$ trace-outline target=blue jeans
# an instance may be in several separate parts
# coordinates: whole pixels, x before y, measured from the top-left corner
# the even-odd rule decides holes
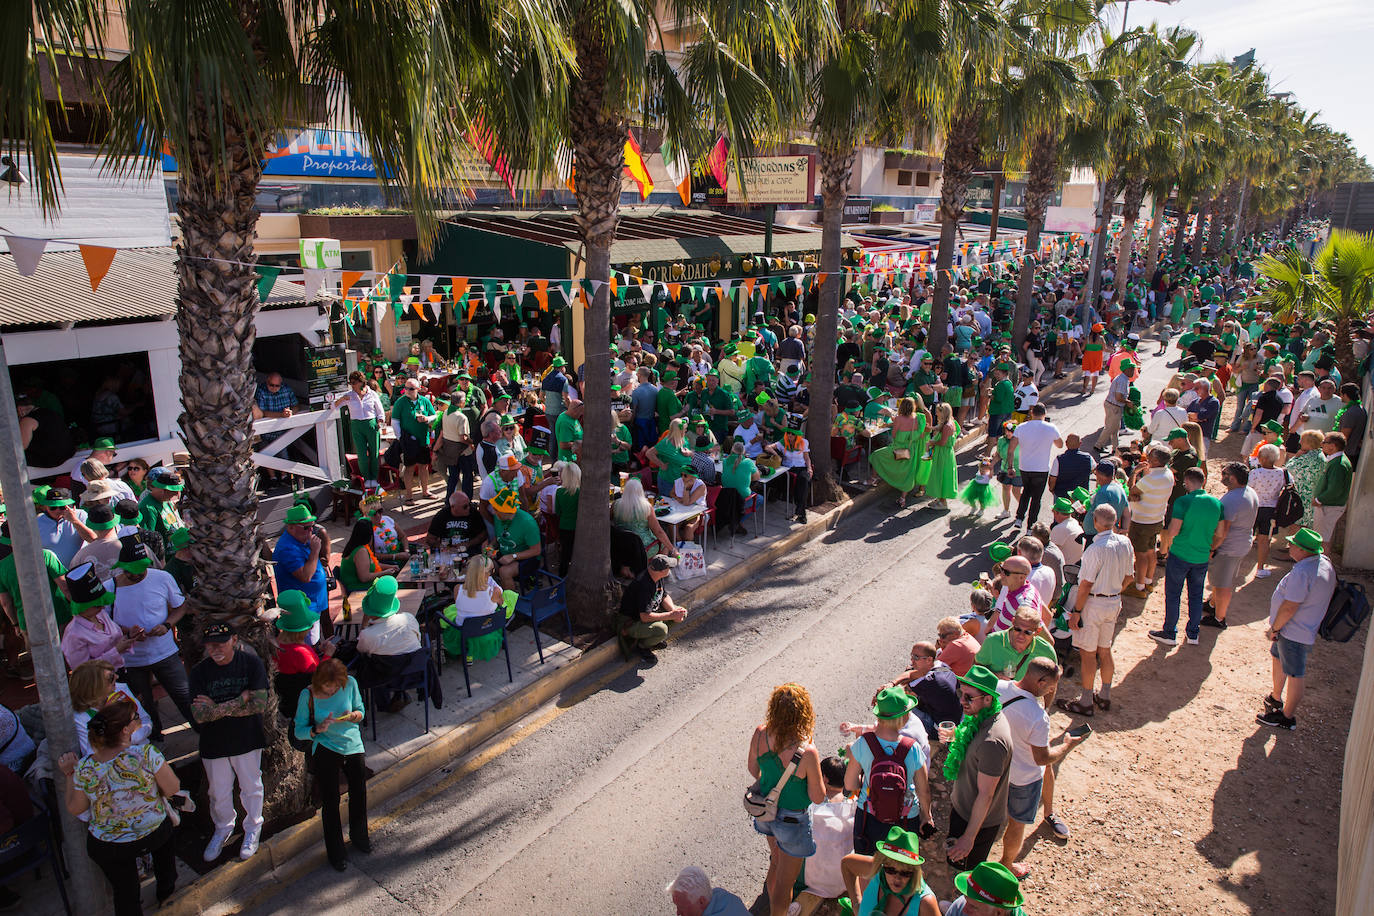
[[[1241,385],[1236,396],[1237,407],[1235,417],[1229,428],[1230,431],[1239,431],[1243,428],[1248,428],[1254,405],[1252,398],[1258,388],[1258,383],[1246,383]]]
[[[1198,639],[1204,603],[1203,598],[1208,563],[1189,563],[1171,553],[1166,564],[1165,587],[1165,613],[1163,633],[1175,639],[1180,615],[1180,603],[1185,584],[1188,592],[1188,620],[1185,631],[1189,639]]]
[[[656,444],[658,437],[656,420],[652,417],[643,419],[637,417],[633,422],[633,429],[636,448],[651,448]]]

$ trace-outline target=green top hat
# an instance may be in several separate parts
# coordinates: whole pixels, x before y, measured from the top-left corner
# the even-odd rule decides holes
[[[105,531],[113,528],[118,524],[113,509],[105,505],[91,507],[87,512],[86,526],[95,531]]]
[[[692,414],[690,422],[692,426],[704,426],[708,425],[704,415],[696,414]]]
[[[289,525],[314,523],[317,519],[313,513],[307,506],[301,505],[293,505],[287,511],[285,515],[285,523]]]
[[[1174,427],[1166,434],[1165,441],[1172,441],[1179,438],[1187,439],[1189,433],[1181,427]]]
[[[142,573],[150,567],[153,561],[145,545],[137,534],[130,534],[121,539],[121,548],[118,559],[113,565],[117,568],[136,575]]]
[[[318,620],[321,614],[311,609],[309,599],[300,589],[290,589],[278,594],[277,604],[281,612],[275,622],[276,629],[286,632],[303,632],[311,629]]]
[[[362,602],[362,610],[365,615],[377,618],[386,618],[395,614],[399,609],[399,601],[397,595],[398,583],[394,576],[386,575],[377,578],[372,584]]]
[[[560,368],[568,366],[566,360],[560,356],[555,356],[551,361],[550,366]]]
[[[875,716],[881,719],[893,719],[903,717],[916,705],[916,700],[901,687],[887,687],[878,692],[872,711]]]
[[[184,527],[178,527],[170,531],[167,537],[167,549],[169,553],[174,553],[183,549],[194,541],[190,531]]]
[[[1268,432],[1272,432],[1281,436],[1285,432],[1283,425],[1276,420],[1269,420],[1260,425],[1260,428]]]
[[[954,881],[956,887],[965,897],[1003,910],[1011,911],[1023,905],[1025,900],[1019,885],[1019,881],[1011,870],[999,862],[982,862],[970,871],[956,875]]]
[[[92,607],[113,605],[114,594],[104,588],[103,584],[92,563],[85,563],[69,571],[66,575],[71,604],[74,611],[78,613]]]
[[[874,386],[868,388],[866,392],[869,397],[879,399],[884,399],[887,397],[887,393],[881,388]]]
[[[991,671],[980,665],[973,665],[964,676],[956,678],[957,680],[990,696],[997,697],[997,676]]]
[[[1136,364],[1130,359],[1122,359],[1119,364],[1119,368],[1124,372],[1128,372],[1136,368]]]
[[[899,862],[915,866],[921,865],[925,861],[918,851],[918,837],[916,833],[894,825],[889,831],[885,839],[876,844],[877,850],[887,857]]]
[[[989,550],[989,555],[994,563],[1001,563],[1012,555],[1013,551],[1011,547],[1007,544],[999,541],[990,545]]]
[[[747,410],[740,410],[736,412],[736,417],[737,421],[747,421],[753,418],[753,414]]]
[[[1073,511],[1073,503],[1068,497],[1059,497],[1054,500],[1053,507],[1053,511],[1066,515],[1071,515]]]
[[[1286,538],[1288,543],[1313,554],[1319,554],[1323,552],[1323,538],[1319,533],[1309,528],[1301,528],[1293,535]]]

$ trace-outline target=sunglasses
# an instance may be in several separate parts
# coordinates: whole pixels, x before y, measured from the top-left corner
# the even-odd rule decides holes
[[[985,695],[980,692],[969,693],[964,691],[958,691],[957,694],[960,705],[969,704],[977,700],[979,697]]]
[[[1023,635],[1034,636],[1039,631],[1036,629],[1026,629],[1019,627],[1012,627],[1013,632],[1023,634]]]
[[[914,877],[914,870],[908,869],[903,869],[890,866],[884,866],[883,870],[887,875],[908,878]]]

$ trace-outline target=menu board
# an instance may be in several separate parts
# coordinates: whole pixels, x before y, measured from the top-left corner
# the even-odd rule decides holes
[[[305,348],[305,366],[308,404],[313,409],[319,409],[325,406],[327,394],[336,394],[344,391],[347,385],[346,347],[342,344]]]

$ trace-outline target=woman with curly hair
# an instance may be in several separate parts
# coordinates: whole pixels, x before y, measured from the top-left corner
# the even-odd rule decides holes
[[[770,698],[765,721],[757,727],[750,741],[747,763],[750,774],[757,779],[759,794],[766,796],[787,776],[777,800],[776,817],[770,822],[755,818],[754,827],[757,832],[768,837],[770,860],[766,883],[772,916],[785,916],[792,899],[793,886],[805,859],[815,853],[810,806],[825,801],[826,791],[820,768],[820,756],[812,741],[815,719],[811,698],[804,686],[788,682],[775,688]]]

